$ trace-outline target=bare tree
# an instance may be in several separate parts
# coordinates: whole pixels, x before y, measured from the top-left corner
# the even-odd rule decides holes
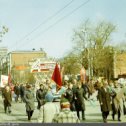
[[[8,32],[8,28],[5,26],[1,26],[3,27],[0,27],[1,28],[0,31],[0,42],[2,42],[2,39],[4,35]]]

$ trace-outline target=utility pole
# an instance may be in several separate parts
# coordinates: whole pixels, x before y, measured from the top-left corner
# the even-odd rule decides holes
[[[88,60],[88,71],[89,81],[91,78],[91,62],[90,49],[91,42],[89,43],[87,43],[87,48],[88,52],[87,56]],[[86,30],[82,31],[84,30],[81,31],[84,33],[84,44],[87,40],[87,34]],[[85,45],[84,46],[85,48]]]

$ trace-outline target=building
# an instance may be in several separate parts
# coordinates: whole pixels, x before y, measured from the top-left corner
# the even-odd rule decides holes
[[[16,82],[19,81],[17,82],[22,82],[27,81],[30,71],[30,67],[29,62],[36,60],[38,58],[46,57],[46,53],[43,51],[36,51],[32,50],[34,51],[13,51],[7,54],[6,62],[3,65],[2,63],[4,71],[2,71],[5,75],[9,75],[7,74],[11,73],[11,75],[14,81]]]
[[[122,52],[118,53],[115,53],[114,60],[114,78],[117,78],[121,76],[126,76],[126,52]]]
[[[8,54],[9,62],[9,66],[10,64],[9,69],[10,72],[13,67],[14,67],[18,69],[21,69],[21,67],[24,68],[22,67],[28,66],[30,61],[33,60],[37,59],[38,58],[46,57],[46,53],[43,51],[13,51]]]

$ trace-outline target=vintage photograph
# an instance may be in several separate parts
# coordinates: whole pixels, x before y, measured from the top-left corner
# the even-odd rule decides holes
[[[125,25],[126,19],[126,0],[0,0],[0,125],[18,126],[23,123],[26,124],[37,124],[42,125],[42,123],[51,123],[52,125],[56,123],[70,123],[79,124],[84,123],[101,124],[111,124],[126,123],[126,29]]]

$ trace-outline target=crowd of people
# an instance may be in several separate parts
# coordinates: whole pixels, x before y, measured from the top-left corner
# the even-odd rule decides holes
[[[105,123],[107,122],[107,118],[110,113],[111,110],[112,112],[112,119],[115,120],[115,116],[117,113],[118,117],[118,121],[122,121],[121,120],[122,111],[125,115],[126,113],[125,105],[126,95],[126,90],[125,85],[121,85],[115,82],[111,81],[108,82],[107,79],[103,78],[102,80],[98,81],[91,80],[83,82],[79,80],[78,82],[75,78],[70,81],[64,81],[63,85],[65,88],[64,92],[62,92],[62,93],[59,106],[53,102],[54,98],[52,91],[52,86],[53,86],[50,80],[48,78],[45,83],[41,83],[35,93],[33,92],[34,87],[32,85],[28,84],[20,84],[22,85],[16,84],[14,87],[14,94],[15,102],[18,102],[20,96],[20,102],[24,102],[26,105],[26,111],[28,118],[29,122],[30,121],[34,112],[35,108],[35,96],[38,103],[37,108],[39,110],[39,114],[36,120],[40,123],[52,123],[50,122],[59,123],[78,123],[82,120],[86,120],[85,113],[86,104],[85,106],[85,100],[93,100],[94,98],[99,101],[99,103],[101,110],[103,121]],[[12,93],[10,88],[8,85],[2,90],[2,94],[3,100],[5,113],[11,113],[12,109],[11,111]],[[80,116],[80,112],[81,110],[81,114]]]

